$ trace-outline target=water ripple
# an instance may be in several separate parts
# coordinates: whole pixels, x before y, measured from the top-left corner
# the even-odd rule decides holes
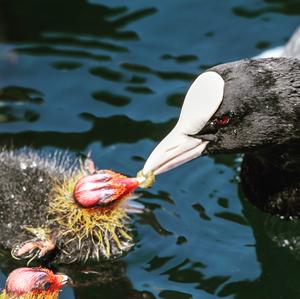
[[[106,118],[96,117],[91,114],[86,113],[82,113],[80,117],[92,123],[92,127],[89,131],[65,133],[59,132],[49,132],[27,131],[19,133],[0,133],[1,144],[10,143],[14,139],[14,145],[17,147],[28,145],[40,147],[49,145],[61,148],[70,148],[78,150],[83,150],[87,145],[100,140],[104,146],[106,146],[117,143],[134,143],[142,139],[149,139],[157,141],[163,137],[174,124],[175,120],[171,120],[161,123],[154,123],[150,121],[135,121],[124,115],[119,115]],[[121,128],[126,128],[127,133],[125,135]]]
[[[81,50],[67,49],[60,49],[47,46],[35,46],[31,47],[15,48],[14,51],[19,54],[24,54],[36,56],[56,56],[63,57],[63,56],[75,58],[87,58],[98,61],[110,61],[111,57],[107,55],[100,55]]]
[[[3,101],[9,103],[23,102],[24,103],[26,102],[36,104],[41,104],[44,102],[43,97],[43,93],[35,89],[25,87],[17,86],[7,86],[0,88],[0,101]]]
[[[178,71],[167,71],[155,70],[147,66],[139,64],[135,64],[125,62],[121,64],[121,67],[129,71],[137,73],[143,73],[156,75],[158,77],[164,80],[176,80],[191,81],[196,78],[196,74],[194,74]]]
[[[125,106],[129,104],[130,102],[130,98],[125,96],[120,95],[111,93],[106,91],[96,91],[92,93],[92,97],[96,100],[98,101],[102,101],[111,105],[116,106]]]
[[[233,12],[238,16],[244,17],[247,18],[256,18],[264,14],[271,13],[277,13],[289,15],[300,15],[300,5],[299,1],[289,0],[285,1],[275,0],[265,0],[265,2],[270,3],[270,5],[255,9],[253,9],[241,6],[237,6],[233,8]]]

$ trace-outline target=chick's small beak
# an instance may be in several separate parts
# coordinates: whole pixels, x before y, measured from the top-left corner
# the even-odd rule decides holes
[[[127,177],[129,178],[119,178],[115,179],[112,181],[113,183],[119,185],[117,184],[123,185],[126,189],[126,193],[129,193],[133,191],[137,188],[139,187],[139,183],[137,179],[138,178],[131,178]]]
[[[157,146],[150,155],[145,164],[142,172],[146,174],[152,171],[156,175],[170,170],[195,158],[201,155],[208,143],[207,141],[189,136],[175,129],[172,130]]]
[[[72,282],[70,278],[66,275],[64,274],[59,273],[55,275],[58,277],[58,278],[60,282],[60,283],[62,286],[68,283]]]

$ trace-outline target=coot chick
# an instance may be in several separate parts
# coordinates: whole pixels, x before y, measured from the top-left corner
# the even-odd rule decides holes
[[[58,263],[67,263],[116,257],[129,250],[133,244],[129,222],[128,212],[140,212],[143,207],[130,200],[133,191],[138,185],[138,180],[134,178],[131,179],[109,170],[96,170],[91,160],[87,159],[85,163],[66,153],[45,154],[28,149],[19,150],[1,150],[0,155],[0,201],[1,205],[0,216],[0,245],[7,249],[11,249],[12,255],[16,258],[25,258],[29,259],[46,258]]]

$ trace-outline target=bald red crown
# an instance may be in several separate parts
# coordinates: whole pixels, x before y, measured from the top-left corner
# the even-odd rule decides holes
[[[113,202],[121,199],[125,196],[131,193],[139,186],[138,182],[136,178],[129,178],[119,173],[109,170],[99,170],[93,174],[84,176],[78,180],[75,186],[73,195],[76,202],[77,202],[82,206],[88,208],[99,206],[107,205]]]
[[[18,268],[10,273],[7,279],[5,288],[7,293],[16,296],[26,294],[32,292],[37,293],[48,292],[46,293],[56,292],[61,289],[63,285],[67,283],[68,279],[67,275],[59,274],[55,274],[50,270],[43,268],[31,268],[26,267],[22,268]]]

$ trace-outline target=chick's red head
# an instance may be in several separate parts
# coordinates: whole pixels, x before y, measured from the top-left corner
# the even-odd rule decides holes
[[[44,295],[58,292],[68,281],[69,279],[66,275],[60,274],[55,274],[50,270],[43,268],[31,268],[25,267],[23,268],[19,268],[11,272],[8,277],[6,283],[5,289],[7,294],[10,294],[14,296],[18,296],[30,293],[39,294],[46,293]]]
[[[109,170],[99,170],[92,174],[83,177],[79,179],[75,185],[74,192],[73,196],[75,201],[83,207],[88,208],[99,206],[104,206],[120,200],[134,191],[139,185],[137,178],[129,178],[119,173]]]

